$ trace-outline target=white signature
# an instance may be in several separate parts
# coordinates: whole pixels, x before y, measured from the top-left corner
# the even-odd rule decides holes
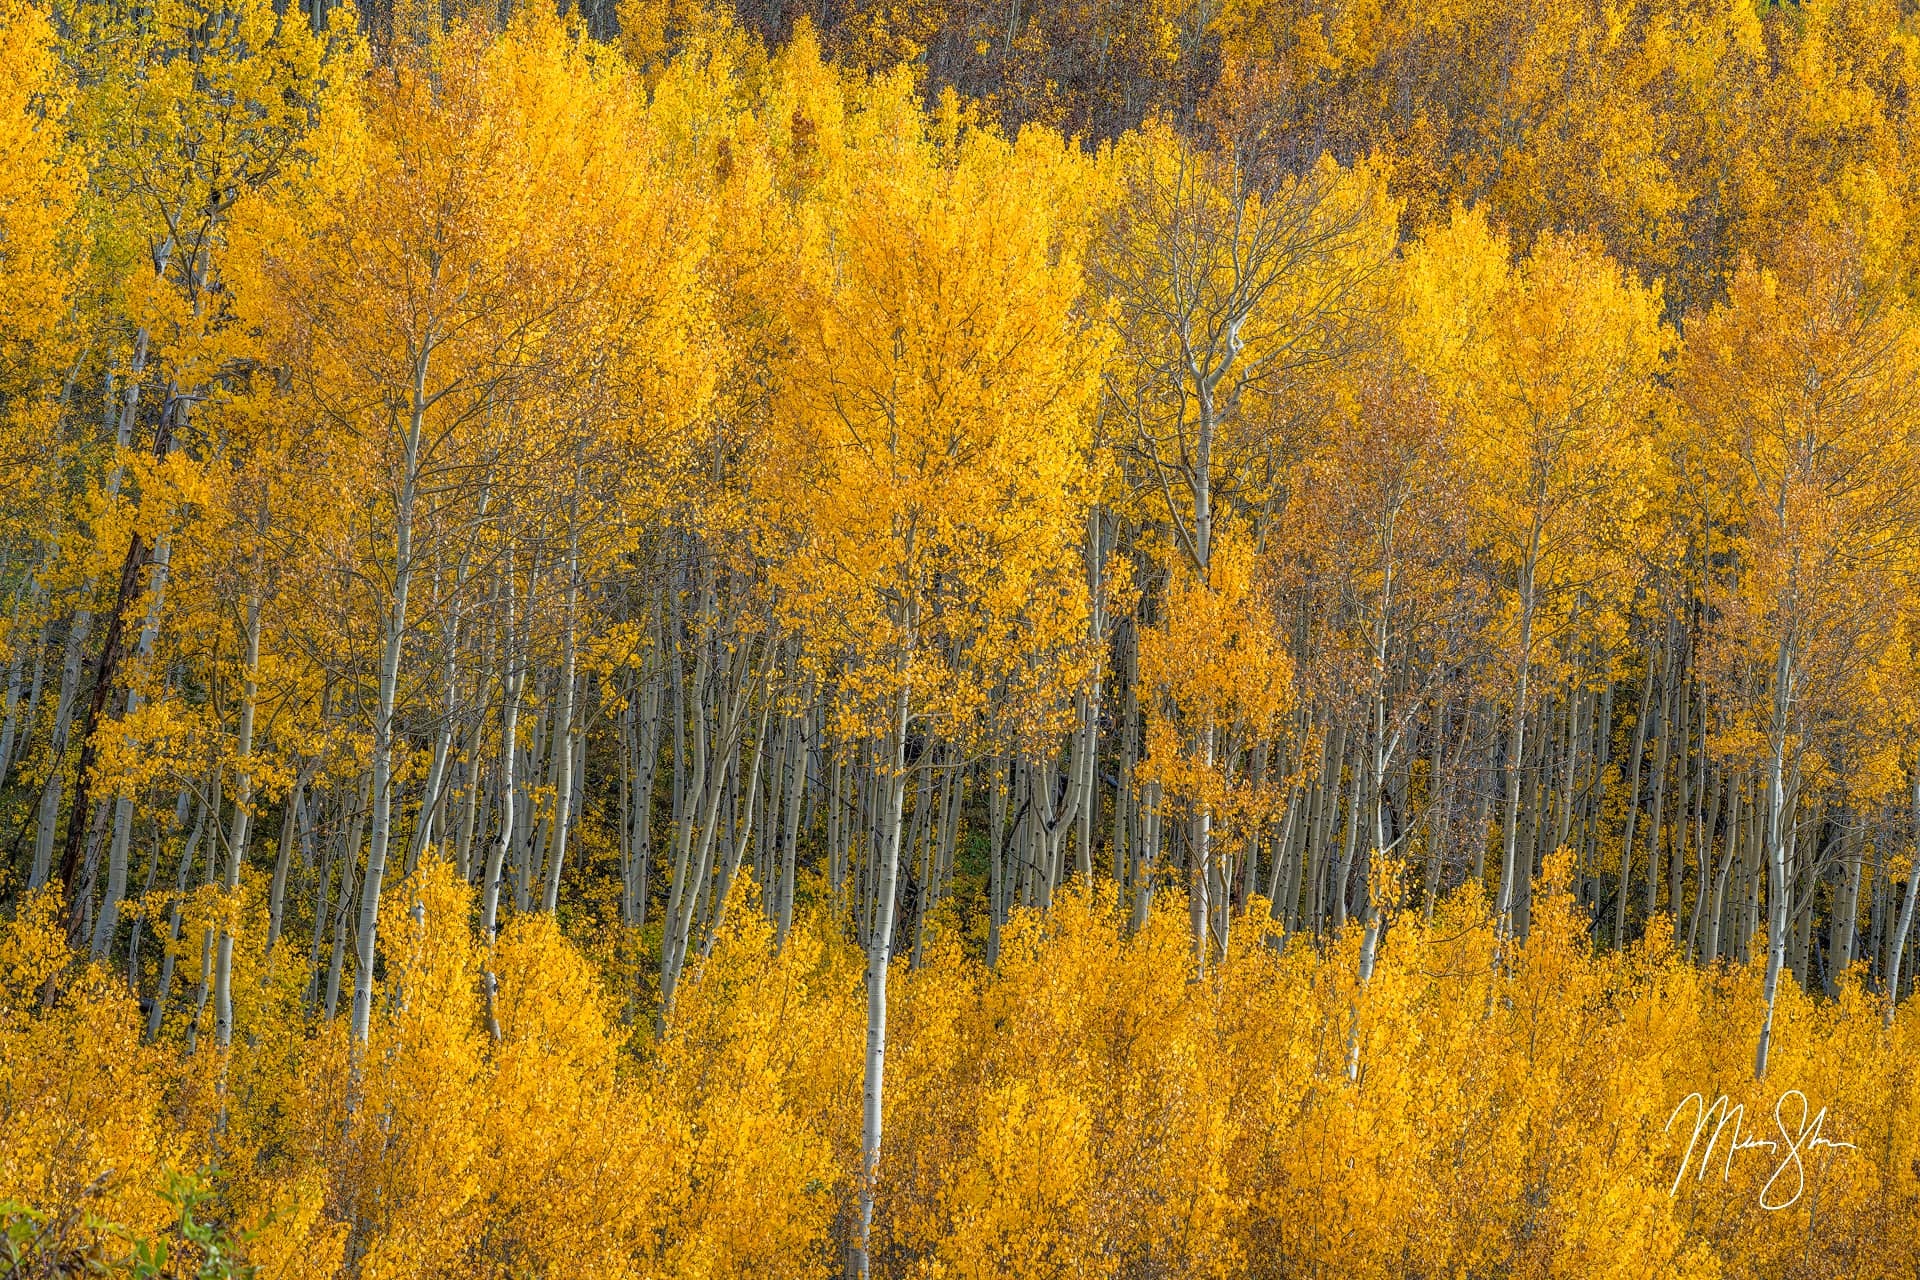
[[[1745,1150],[1764,1149],[1779,1156],[1779,1163],[1760,1191],[1759,1204],[1764,1211],[1784,1210],[1798,1201],[1805,1189],[1803,1154],[1810,1155],[1819,1148],[1855,1149],[1855,1144],[1826,1138],[1822,1131],[1828,1114],[1824,1107],[1810,1115],[1810,1103],[1800,1090],[1789,1090],[1779,1095],[1773,1112],[1779,1140],[1742,1134],[1745,1104],[1731,1104],[1724,1094],[1707,1103],[1701,1093],[1690,1094],[1675,1107],[1663,1132],[1668,1132],[1689,1103],[1696,1107],[1696,1117],[1689,1143],[1669,1193],[1671,1198],[1677,1194],[1708,1121],[1717,1120],[1696,1167],[1696,1178],[1703,1180],[1713,1159],[1715,1145],[1730,1124],[1723,1166],[1723,1182],[1730,1177],[1734,1155]],[[1786,1116],[1790,1098],[1798,1103],[1798,1121],[1791,1129]]]

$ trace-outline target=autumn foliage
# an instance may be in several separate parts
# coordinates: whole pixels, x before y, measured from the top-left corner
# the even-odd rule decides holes
[[[0,0],[0,1276],[1896,1277],[1920,1271],[1920,870],[1920,296],[1913,14],[1866,1],[1718,6],[1151,4],[582,4]]]
[[[1912,1270],[1914,1019],[1883,1032],[1874,1003],[1854,988],[1832,1003],[1791,996],[1767,1089],[1751,1081],[1746,1045],[1762,1014],[1756,967],[1703,974],[1658,941],[1618,954],[1591,951],[1562,886],[1547,882],[1524,955],[1497,972],[1485,899],[1471,892],[1396,934],[1356,1005],[1353,934],[1324,952],[1249,933],[1204,983],[1189,980],[1185,913],[1175,901],[1134,932],[1108,893],[1060,897],[1050,915],[1017,914],[993,970],[980,963],[958,921],[937,925],[918,968],[896,975],[887,1142],[875,1267],[900,1275],[1427,1275],[1895,1276]],[[271,998],[261,998],[228,1060],[141,1045],[129,997],[98,974],[76,983],[55,1013],[29,1014],[58,926],[29,912],[6,933],[6,1186],[39,1205],[76,1201],[101,1218],[156,1233],[167,1224],[166,1169],[216,1169],[222,1212],[245,1229],[246,1255],[270,1275],[628,1275],[834,1274],[858,1155],[861,959],[820,916],[806,918],[776,954],[764,919],[740,911],[661,1035],[622,1026],[615,996],[589,959],[539,915],[515,922],[499,942],[502,1040],[489,1041],[479,1005],[467,889],[439,863],[411,878],[392,921],[396,963],[357,1078],[340,1025],[291,1036]],[[1794,1087],[1827,1108],[1825,1135],[1855,1145],[1806,1155],[1806,1194],[1778,1213],[1758,1207],[1777,1160],[1749,1151],[1670,1195],[1693,1115],[1666,1129],[1679,1098],[1725,1090],[1772,1137],[1774,1092]],[[1366,1068],[1348,1080],[1345,1041],[1357,1015]],[[269,993],[278,980],[254,956],[242,973]]]

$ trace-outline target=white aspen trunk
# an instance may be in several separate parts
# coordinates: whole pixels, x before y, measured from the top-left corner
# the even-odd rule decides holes
[[[1310,787],[1300,861],[1300,874],[1305,890],[1305,901],[1301,911],[1302,926],[1312,935],[1318,936],[1322,906],[1323,861],[1327,832],[1331,822],[1329,812],[1337,806],[1343,757],[1344,725],[1335,721],[1324,733],[1321,755],[1321,767]]]
[[[1050,908],[1053,891],[1064,878],[1064,850],[1067,837],[1075,828],[1083,798],[1082,773],[1090,771],[1090,757],[1096,743],[1087,695],[1077,695],[1075,728],[1070,732],[1064,776],[1066,784],[1060,810],[1054,811],[1055,771],[1050,762],[1043,771],[1036,768],[1036,775],[1045,772],[1038,825],[1042,836],[1043,876],[1041,906]],[[1091,872],[1089,858],[1084,869],[1089,879]]]
[[[1384,789],[1390,750],[1386,728],[1387,651],[1392,600],[1395,517],[1390,513],[1385,524],[1382,561],[1382,597],[1375,637],[1375,678],[1371,709],[1372,767],[1371,775],[1373,791],[1368,802],[1373,817],[1372,852],[1369,861],[1369,875],[1377,861],[1385,856],[1387,846],[1382,805],[1379,798]],[[1384,925],[1382,907],[1374,901],[1370,884],[1362,887],[1365,923],[1359,962],[1359,982],[1362,989],[1370,982],[1376,964],[1379,939]],[[1356,1010],[1349,1066],[1350,1079],[1358,1077],[1358,1014]]]
[[[282,929],[285,893],[296,829],[300,826],[306,780],[304,771],[296,777],[293,789],[286,802],[282,828],[269,895],[269,924],[264,954],[270,960]]]
[[[32,727],[36,721],[45,681],[46,660],[53,633],[54,619],[49,610],[42,626],[40,641],[36,648],[32,674],[28,684],[28,694],[20,722],[22,730],[14,745],[15,750],[4,762],[9,769],[23,758],[28,747]],[[0,780],[10,775],[0,774]]]
[[[702,945],[702,961],[709,959],[724,922],[727,900],[753,832],[756,803],[771,714],[771,704],[763,709],[760,731],[757,736],[745,792],[745,812],[739,829],[735,834],[727,863],[723,868],[716,888],[712,918]]]
[[[680,890],[670,906],[663,946],[661,1023],[670,1017],[703,890],[709,892],[714,850],[729,791],[728,783],[736,752],[740,747],[748,701],[756,683],[751,674],[753,646],[749,642],[727,660],[734,669],[734,687],[722,707],[716,740],[711,751],[707,750],[704,710],[696,737],[695,798],[699,802],[681,845],[680,862],[687,874],[675,876]],[[697,851],[693,843],[694,827],[698,828]]]
[[[701,627],[696,646],[690,698],[678,641],[679,628],[676,624],[672,658],[675,721],[673,799],[674,859],[670,872],[665,928],[661,944],[663,986],[672,964],[673,931],[680,916],[682,899],[688,892],[687,882],[695,837],[698,802],[690,795],[689,774],[695,787],[704,788],[707,769],[707,700],[711,660],[710,628],[713,611],[712,591],[703,568],[700,601]],[[691,755],[688,751],[688,701],[693,702]]]
[[[787,758],[790,772],[785,802],[785,826],[780,839],[780,859],[777,890],[778,902],[776,929],[776,948],[783,948],[792,926],[801,802],[808,771],[808,746],[806,736],[806,716],[804,712],[790,717]]]
[[[1193,956],[1196,978],[1204,978],[1209,957],[1209,921],[1210,917],[1209,880],[1211,865],[1212,812],[1209,805],[1202,800],[1196,802],[1191,822],[1192,849],[1190,859],[1190,910],[1193,938]],[[1200,742],[1203,768],[1210,771],[1214,765],[1216,729],[1210,722],[1203,730]]]
[[[1726,889],[1733,866],[1740,857],[1742,834],[1743,781],[1739,780],[1730,785],[1725,852],[1720,862],[1713,890],[1713,900],[1707,924],[1707,934],[1703,949],[1703,960],[1710,965],[1720,958],[1722,937],[1725,927]]]
[[[123,795],[116,798],[113,831],[109,854],[106,892],[90,943],[90,957],[96,960],[103,958],[111,948],[118,927],[119,909],[125,895],[127,863],[134,806],[133,796]],[[136,650],[136,662],[144,663],[150,659],[157,636],[170,562],[170,538],[162,533],[155,549],[150,581],[148,608]],[[128,690],[126,708],[129,714],[139,709],[142,701],[138,687]]]
[[[466,733],[466,745],[461,766],[461,784],[459,808],[459,826],[455,844],[457,873],[463,882],[472,883],[472,849],[479,818],[482,792],[478,763],[480,736],[478,726],[472,726]]]
[[[208,796],[201,800],[195,822],[183,845],[169,917],[168,934],[155,996],[150,1006],[146,1034],[147,1041],[155,1040],[160,1032],[175,976],[177,950],[182,928],[183,902],[190,884],[192,871],[200,843],[207,828],[210,811],[218,819],[220,779],[217,773],[211,781]]]
[[[370,773],[361,771],[347,800],[347,825],[340,851],[341,874],[336,899],[330,910],[332,918],[332,941],[323,1008],[328,1021],[335,1016],[345,961],[345,948],[353,896],[357,882],[360,854],[368,807]]]
[[[762,888],[762,912],[770,924],[776,921],[778,912],[779,840],[785,793],[784,781],[788,762],[790,717],[783,713],[776,723],[769,719],[768,730],[772,737],[770,760],[766,768],[761,801],[756,807],[764,816],[771,838],[754,844],[752,864],[756,881]]]
[[[1501,886],[1496,910],[1497,927],[1502,936],[1512,933],[1517,873],[1517,842],[1526,738],[1525,732],[1529,691],[1535,567],[1540,537],[1539,523],[1537,518],[1530,534],[1528,558],[1522,572],[1519,658],[1512,723],[1507,752],[1507,795],[1503,821]]]
[[[1333,927],[1337,930],[1345,927],[1349,918],[1347,902],[1351,875],[1363,821],[1363,807],[1371,790],[1378,787],[1378,781],[1366,776],[1370,767],[1370,757],[1362,743],[1355,742],[1352,767],[1353,785],[1347,808],[1344,840],[1335,871],[1331,893],[1333,912]]]
[[[538,677],[536,700],[541,710],[536,722],[533,744],[527,766],[528,793],[525,807],[531,824],[520,862],[516,883],[516,909],[526,911],[533,905],[533,889],[537,879],[544,898],[544,870],[556,814],[537,815],[533,794],[556,780],[559,772],[560,739],[557,735],[559,704],[547,682],[547,672],[543,669]]]
[[[653,796],[662,736],[661,715],[664,700],[656,677],[650,680],[634,776],[635,809],[631,839],[635,881],[633,891],[634,909],[633,922],[636,927],[644,927],[648,914],[652,856]]]
[[[325,931],[331,882],[336,863],[338,843],[336,839],[328,839],[323,850],[315,879],[313,908],[314,914],[308,957],[308,984],[305,996],[305,1004],[310,1010],[319,1006],[321,970],[320,965],[321,948],[325,938]],[[344,816],[346,806],[343,802],[339,810]]]
[[[416,360],[395,517],[395,558],[392,600],[382,619],[382,646],[373,741],[371,837],[362,888],[356,944],[356,968],[351,1030],[353,1044],[364,1046],[369,1037],[377,940],[378,912],[391,832],[392,756],[398,677],[406,639],[408,594],[413,570],[413,516],[427,403],[425,388],[434,339],[430,332]]]
[[[634,922],[634,890],[633,823],[635,760],[636,753],[634,692],[630,681],[623,706],[618,717],[620,761],[617,792],[619,810],[618,843],[621,859],[621,921],[630,927]]]
[[[1685,936],[1685,956],[1691,962],[1697,958],[1706,907],[1711,895],[1711,884],[1713,873],[1712,839],[1726,785],[1725,771],[1717,766],[1713,770],[1712,788],[1705,803],[1697,806],[1695,811],[1693,845],[1696,852],[1696,894]],[[1706,766],[1704,749],[1701,756],[1703,772]]]
[[[558,769],[553,846],[549,862],[542,909],[549,914],[557,912],[558,895],[573,809],[575,784],[574,754],[576,729],[575,722],[579,534],[577,514],[578,470],[576,466],[574,505],[569,514],[569,538],[563,655],[558,722],[555,729]]]
[[[1780,975],[1786,954],[1790,902],[1786,844],[1782,826],[1785,814],[1784,766],[1793,666],[1790,644],[1783,640],[1779,646],[1775,675],[1775,700],[1767,779],[1766,854],[1768,869],[1768,951],[1764,989],[1766,1013],[1758,1040],[1755,1059],[1755,1080],[1765,1078]]]
[[[1668,889],[1668,909],[1672,919],[1673,938],[1678,950],[1684,945],[1682,914],[1685,863],[1690,807],[1698,801],[1693,781],[1692,760],[1693,674],[1684,655],[1680,677],[1680,706],[1677,731],[1679,792],[1670,856],[1667,861]]]
[[[1113,876],[1118,886],[1122,906],[1129,905],[1135,889],[1137,822],[1133,820],[1134,800],[1134,777],[1137,760],[1138,705],[1134,650],[1130,633],[1126,645],[1127,657],[1122,677],[1126,691],[1117,727],[1120,743],[1113,797],[1113,811],[1110,841]]]
[[[1195,458],[1192,470],[1194,503],[1193,553],[1201,582],[1211,589],[1210,564],[1212,524],[1211,497],[1211,449],[1216,428],[1215,391],[1240,349],[1239,330],[1244,314],[1229,326],[1226,345],[1229,353],[1219,366],[1208,373],[1190,361],[1188,371],[1195,384],[1197,413]],[[1190,881],[1190,908],[1196,976],[1204,979],[1209,949],[1208,879],[1211,869],[1212,812],[1203,799],[1197,800],[1191,822]],[[1201,730],[1199,746],[1205,770],[1214,766],[1216,726],[1210,723]]]
[[[987,956],[989,968],[997,965],[1006,905],[1005,845],[1007,824],[1012,799],[1005,759],[996,753],[984,763],[988,773],[988,906],[989,910]]]
[[[509,872],[515,910],[525,912],[528,908],[528,887],[529,865],[536,842],[535,824],[538,820],[535,797],[540,785],[538,773],[547,754],[544,749],[547,702],[543,673],[532,667],[530,643],[525,662],[534,682],[532,695],[533,719],[526,747],[520,750],[516,771],[517,798],[514,835],[510,850]],[[529,618],[537,595],[537,579],[529,578]]]
[[[1160,782],[1152,781],[1142,790],[1140,801],[1140,871],[1134,897],[1132,927],[1135,933],[1145,928],[1150,918],[1163,831],[1163,789]]]
[[[901,845],[901,832],[906,783],[906,742],[911,692],[903,680],[896,699],[890,731],[889,758],[883,804],[877,909],[868,947],[868,1011],[863,1098],[862,1153],[857,1230],[854,1251],[855,1271],[860,1280],[868,1280],[870,1269],[870,1242],[883,1133],[884,1070],[887,1035],[887,988],[894,920],[894,902]]]
[[[1620,855],[1619,881],[1615,905],[1613,942],[1616,948],[1624,947],[1627,904],[1632,882],[1631,877],[1632,850],[1639,811],[1640,793],[1640,774],[1646,738],[1647,721],[1652,709],[1652,692],[1654,684],[1654,658],[1650,652],[1629,759],[1629,766],[1624,781],[1626,788],[1626,811]]]
[[[24,591],[16,595],[8,637],[11,653],[5,702],[4,724],[0,726],[0,786],[9,778],[22,723],[27,723],[30,729],[30,718],[37,693],[51,618],[44,620],[40,626],[37,644],[33,648],[33,693],[27,700],[23,718],[21,696],[23,672],[28,649],[18,634],[23,598],[37,602],[41,597],[41,578],[52,559],[50,550]]]
[[[58,689],[50,748],[49,772],[42,789],[36,820],[36,839],[28,886],[31,891],[44,885],[51,874],[53,847],[63,791],[62,762],[69,739],[86,641],[91,630],[92,610],[83,606],[75,611],[67,636],[61,679]],[[90,598],[95,583],[89,580],[84,598]]]
[[[1677,697],[1673,657],[1670,645],[1664,666],[1663,688],[1657,716],[1658,734],[1653,772],[1650,779],[1653,789],[1648,828],[1648,862],[1645,898],[1645,912],[1649,923],[1657,910],[1661,872],[1661,841],[1664,827],[1668,769],[1671,757],[1673,723]]]
[[[4,697],[4,714],[0,716],[0,784],[4,781],[17,732],[24,662],[27,649],[21,642],[19,629],[22,600],[27,593],[23,591],[15,594],[7,635],[10,652],[6,689]]]
[[[1074,781],[1073,810],[1078,814],[1078,868],[1085,888],[1091,889],[1093,829],[1098,805],[1097,768],[1103,687],[1106,628],[1106,606],[1104,577],[1105,521],[1097,502],[1090,511],[1090,550],[1088,565],[1090,597],[1089,626],[1094,665],[1084,703],[1084,721],[1079,774]]]
[[[216,930],[209,926],[202,928],[200,973],[195,986],[195,1006],[187,1028],[185,1051],[191,1057],[196,1051],[200,1027],[211,990]],[[218,882],[221,851],[219,847],[220,813],[219,794],[217,788],[212,806],[209,830],[213,833],[213,843],[208,854],[204,884],[208,888]]]
[[[1901,910],[1891,939],[1887,964],[1885,1024],[1891,1027],[1899,998],[1902,960],[1915,913],[1916,898],[1920,896],[1920,765],[1917,764],[1914,778],[1912,808],[1915,831],[1915,856],[1909,871]]]
[[[505,575],[507,583],[505,617],[502,628],[504,659],[498,777],[500,801],[498,836],[489,844],[483,872],[481,934],[486,951],[482,982],[486,1018],[491,1038],[496,1044],[502,1039],[497,1014],[497,978],[492,964],[494,947],[497,940],[500,881],[515,829],[515,766],[517,755],[517,727],[523,670],[517,664],[513,641],[516,588],[512,554],[509,550]]]
[[[233,824],[228,842],[225,890],[229,896],[237,894],[251,827],[254,780],[251,763],[257,695],[261,602],[257,585],[247,603],[245,672],[235,752],[236,788]],[[214,977],[216,1046],[223,1051],[230,1048],[233,1016],[231,992],[234,935],[224,924],[220,928]],[[260,565],[256,556],[254,571],[257,584]],[[260,514],[264,528],[265,507]]]
[[[689,914],[688,900],[697,895],[691,882],[700,815],[708,789],[713,789],[706,778],[708,772],[705,697],[707,667],[707,646],[703,640],[696,664],[694,692],[695,712],[689,773],[692,785],[684,789],[681,797],[689,810],[676,818],[675,837],[676,845],[666,907],[666,918],[662,941],[662,961],[663,1017],[670,1005],[668,999],[676,974],[676,935],[684,906]]]
[[[444,792],[453,742],[457,730],[458,686],[458,607],[456,603],[450,607],[442,678],[443,700],[441,724],[435,736],[433,752],[423,788],[420,814],[408,847],[405,864],[410,875],[434,838],[438,803]],[[456,584],[456,602],[459,588]]]
[[[713,753],[712,777],[692,794],[697,803],[690,820],[686,848],[688,872],[677,910],[670,911],[663,946],[666,951],[662,974],[662,1018],[670,1017],[689,946],[704,900],[711,894],[715,851],[724,810],[729,798],[728,776],[732,771],[731,743]]]
[[[681,642],[684,628],[681,619],[681,592],[672,592],[667,643],[674,719],[671,817],[677,842],[686,823],[687,721],[687,688]],[[703,588],[702,599],[702,620],[707,616],[707,596]]]
[[[948,766],[944,787],[945,809],[941,830],[935,883],[936,897],[943,894],[951,883],[967,777],[967,773],[956,750],[954,762]]]
[[[1432,738],[1428,772],[1427,863],[1424,881],[1423,912],[1425,920],[1430,923],[1438,900],[1442,879],[1453,787],[1442,785],[1444,740],[1449,714],[1448,704],[1443,702],[1435,706],[1431,722]]]
[[[1839,995],[1842,977],[1852,963],[1857,947],[1857,923],[1863,867],[1861,852],[1864,834],[1862,825],[1856,820],[1843,839],[1843,866],[1844,884],[1835,892],[1832,906],[1830,956],[1828,967],[1827,993],[1830,997]]]
[[[1590,713],[1585,704],[1587,696],[1576,674],[1569,692],[1563,739],[1565,747],[1561,760],[1560,776],[1557,794],[1553,798],[1554,821],[1553,838],[1547,852],[1553,852],[1568,845],[1572,833],[1576,781],[1583,752],[1582,741],[1582,726]]]
[[[37,819],[35,852],[28,888],[43,886],[51,872],[51,856],[64,782],[61,766],[70,735],[86,641],[90,635],[94,615],[90,606],[98,581],[89,576],[81,594],[82,605],[75,612],[69,632],[55,715],[49,774],[43,790]],[[119,457],[130,445],[150,338],[144,327],[137,332],[123,403],[115,425],[116,456],[105,486],[109,504],[118,499],[125,471]],[[173,250],[170,238],[155,255],[156,273],[163,273]],[[70,823],[82,821],[77,811],[70,816]]]
[[[1269,915],[1286,931],[1289,912],[1283,901],[1286,886],[1290,878],[1291,850],[1303,806],[1301,788],[1289,783],[1285,808],[1275,843],[1274,856],[1268,873],[1266,894],[1269,901]],[[1283,763],[1283,777],[1289,776]]]
[[[921,963],[926,921],[934,901],[935,886],[933,882],[934,832],[938,826],[939,798],[935,792],[934,765],[924,754],[917,770],[921,783],[916,789],[915,812],[904,849],[910,867],[918,863],[916,905],[912,946],[910,950],[909,969],[918,969]]]

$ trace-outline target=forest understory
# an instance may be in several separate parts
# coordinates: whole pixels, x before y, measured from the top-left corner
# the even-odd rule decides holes
[[[1920,871],[1920,163],[1920,16],[1879,0],[1625,6],[1551,0],[967,5],[959,0],[622,0],[530,9],[447,0],[0,0],[0,1277],[1493,1277],[1909,1278],[1920,1272]]]

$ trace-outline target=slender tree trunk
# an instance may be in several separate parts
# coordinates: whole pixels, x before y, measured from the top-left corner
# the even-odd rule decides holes
[[[28,648],[20,642],[20,617],[23,598],[33,593],[29,588],[16,592],[7,633],[10,654],[3,715],[0,719],[0,785],[4,785],[18,731],[23,667]],[[37,573],[31,582],[37,585]]]
[[[807,777],[808,760],[805,713],[789,716],[787,760],[789,771],[784,809],[785,826],[781,836],[777,895],[778,899],[776,947],[783,948],[792,926],[801,800]]]
[[[1661,874],[1661,846],[1666,797],[1668,788],[1667,777],[1671,748],[1673,714],[1671,710],[1677,701],[1676,679],[1664,679],[1658,719],[1658,735],[1654,767],[1650,780],[1653,788],[1647,841],[1648,859],[1645,905],[1646,918],[1650,923],[1657,912]],[[1675,674],[1670,646],[1664,670],[1670,678]]]
[[[176,957],[182,926],[183,907],[199,845],[208,826],[210,812],[217,823],[220,803],[220,776],[216,773],[211,780],[208,795],[201,800],[195,822],[183,845],[169,917],[167,944],[164,949],[156,992],[149,1009],[146,1037],[150,1042],[157,1038],[161,1030],[175,975]]]
[[[1518,664],[1512,722],[1507,752],[1507,790],[1503,833],[1501,882],[1496,914],[1499,929],[1504,934],[1512,932],[1519,870],[1517,863],[1517,842],[1526,744],[1526,726],[1531,668],[1531,647],[1533,616],[1533,580],[1540,535],[1537,519],[1530,537],[1530,548],[1521,583],[1521,609]]]
[[[1632,882],[1631,875],[1632,853],[1640,801],[1640,775],[1654,683],[1654,657],[1649,653],[1647,672],[1644,680],[1625,782],[1627,804],[1620,855],[1619,881],[1616,894],[1613,937],[1615,948],[1625,946],[1627,903]]]
[[[1212,809],[1203,797],[1194,801],[1191,819],[1192,852],[1189,871],[1190,904],[1193,938],[1193,959],[1196,978],[1204,978],[1209,958],[1209,876],[1211,868]],[[1216,728],[1209,722],[1201,732],[1200,752],[1204,769],[1211,770],[1215,764]]]
[[[481,933],[486,952],[482,981],[486,1019],[492,1040],[497,1044],[502,1035],[497,1015],[497,979],[492,961],[497,940],[500,882],[515,830],[515,772],[519,705],[524,672],[518,664],[513,642],[516,587],[511,551],[506,565],[506,612],[502,630],[506,666],[502,678],[502,703],[498,771],[499,801],[498,837],[489,844],[483,875]]]
[[[1768,896],[1769,915],[1768,952],[1764,990],[1766,1013],[1758,1040],[1755,1061],[1755,1079],[1765,1078],[1780,975],[1786,956],[1790,901],[1785,835],[1784,754],[1786,747],[1793,661],[1788,643],[1780,642],[1775,671],[1775,697],[1767,780],[1766,852],[1769,877]]]
[[[405,441],[395,516],[395,556],[392,598],[382,620],[382,642],[373,743],[371,835],[361,897],[356,944],[356,967],[351,1039],[364,1047],[369,1037],[375,967],[379,907],[391,832],[393,738],[399,671],[405,648],[408,598],[413,570],[413,519],[427,406],[426,381],[434,344],[431,333],[415,362],[411,409]]]
[[[120,905],[124,898],[128,851],[135,804],[131,794],[116,797],[112,840],[109,852],[107,888],[91,941],[90,954],[97,961],[110,951],[117,931]],[[143,663],[149,660],[158,635],[164,592],[170,566],[170,539],[162,535],[155,550],[150,578],[148,609],[136,651],[136,660]],[[128,715],[139,709],[142,701],[139,689],[133,688],[127,693],[126,708]]]
[[[68,902],[68,943],[77,947],[85,939],[84,920],[92,886],[83,894],[76,880],[84,837],[80,816],[89,810],[93,760],[97,747],[95,732],[117,679],[127,612],[137,588],[139,575],[149,562],[151,550],[138,530],[130,538],[108,624],[94,668],[89,700],[80,729],[80,744],[65,849],[60,869],[60,881]],[[147,355],[148,333],[142,328],[136,339],[132,373],[116,430],[116,444],[121,451],[131,442],[140,381]],[[184,420],[186,402],[170,384],[155,435],[153,458],[163,460],[171,453],[176,418]],[[109,475],[107,487],[109,501],[118,497],[124,472],[117,460]],[[45,837],[50,840],[58,806],[57,793],[50,808],[42,807],[42,826]],[[50,787],[59,779],[59,768],[66,744],[64,732],[60,732],[49,781]],[[155,256],[156,272],[162,274],[173,249],[169,239]],[[85,594],[90,600],[94,584],[90,579]]]
[[[256,554],[253,571],[255,584],[246,603],[245,664],[239,722],[235,747],[236,793],[232,830],[228,842],[225,889],[228,896],[237,895],[251,828],[254,780],[251,762],[257,700],[261,600],[258,584],[262,566]],[[223,1051],[230,1047],[232,1030],[231,984],[234,937],[231,929],[223,925],[220,931],[215,973],[216,1046]],[[260,533],[265,534],[266,509],[263,503],[260,515]]]
[[[556,789],[553,850],[549,863],[542,909],[551,914],[557,911],[560,880],[568,842],[569,827],[576,804],[574,758],[578,589],[579,585],[577,499],[578,477],[576,473],[575,511],[570,516],[563,664],[560,680],[560,703],[556,728],[556,758],[560,766]]]
[[[285,804],[282,822],[282,830],[269,892],[269,923],[264,955],[270,959],[282,929],[285,893],[291,865],[291,855],[303,800],[305,778],[303,774],[297,777],[292,791]]]
[[[36,889],[45,884],[52,873],[52,859],[64,784],[62,763],[69,740],[74,706],[78,695],[84,648],[91,629],[93,616],[90,608],[82,607],[75,610],[68,630],[49,751],[49,772],[42,789],[36,822],[34,855],[28,882],[29,889]],[[75,817],[69,820],[76,827],[80,821]]]
[[[1920,765],[1916,765],[1913,788],[1912,810],[1915,834],[1915,854],[1908,873],[1906,888],[1897,924],[1894,929],[1886,969],[1887,976],[1886,987],[1887,1002],[1884,1019],[1887,1026],[1891,1027],[1899,999],[1902,962],[1915,911],[1916,898],[1920,896]]]
[[[887,1039],[887,986],[894,921],[894,900],[901,846],[901,832],[906,783],[906,745],[910,691],[903,679],[896,700],[891,728],[882,825],[878,891],[878,908],[868,947],[868,1012],[863,1099],[862,1162],[854,1259],[856,1275],[862,1280],[869,1278],[871,1232],[881,1153],[885,1054]]]

